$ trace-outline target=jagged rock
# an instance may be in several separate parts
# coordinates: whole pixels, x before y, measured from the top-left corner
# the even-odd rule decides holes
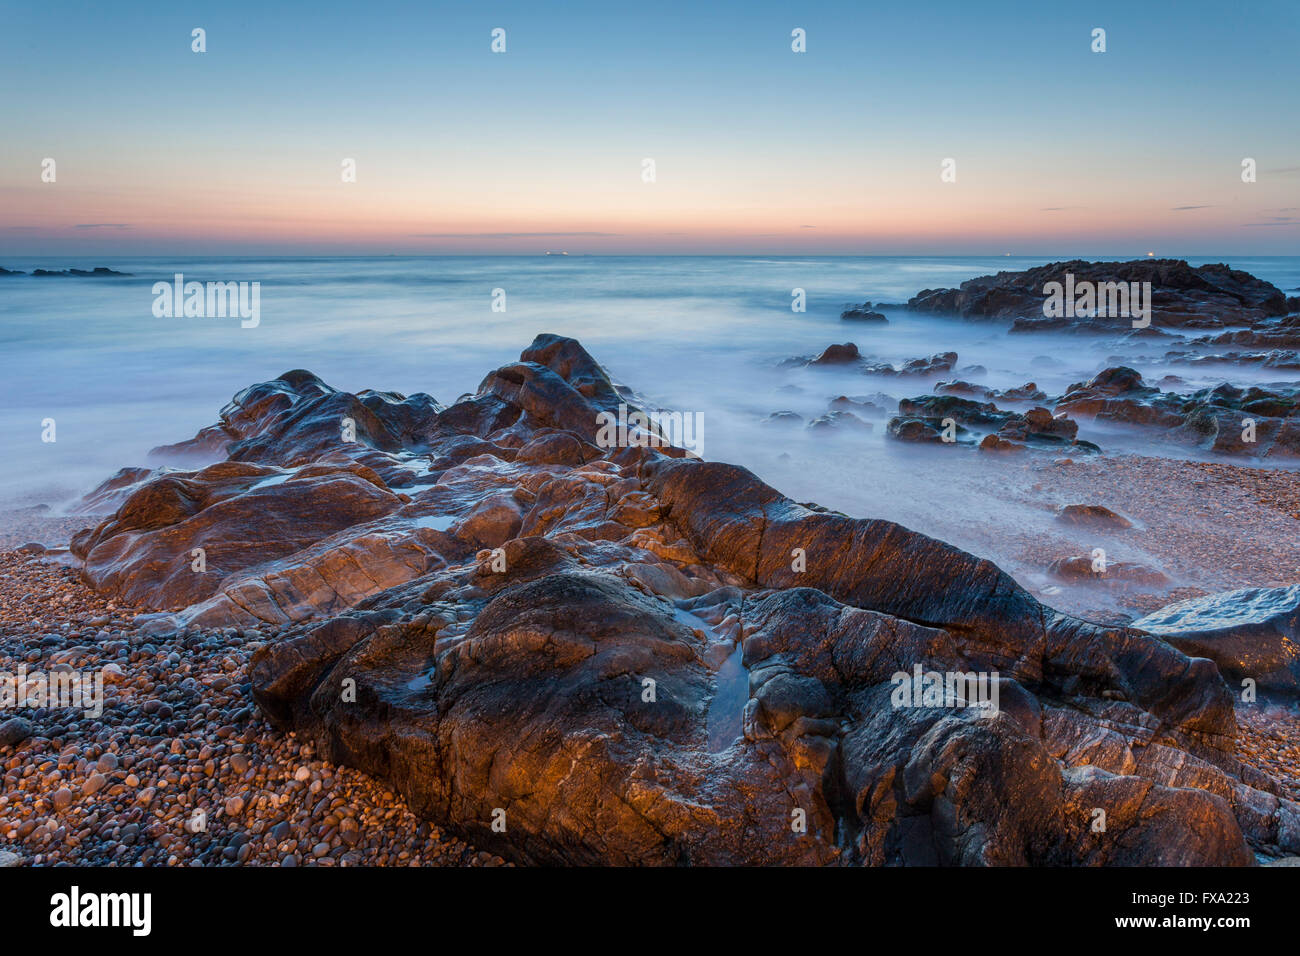
[[[1236,687],[1244,679],[1253,679],[1261,691],[1296,695],[1300,690],[1300,584],[1282,588],[1238,590],[1177,602],[1133,622],[1132,626],[1152,633],[1189,654],[1213,660]]]
[[[848,364],[857,363],[860,359],[858,347],[852,343],[828,346],[817,358],[812,360],[809,364],[814,366]]]
[[[887,434],[900,441],[915,443],[944,443],[944,438],[939,428],[926,421],[912,418],[894,417],[887,423]]]
[[[1050,445],[1084,445],[1096,449],[1088,443],[1077,441],[1078,424],[1063,414],[1055,415],[1045,408],[1035,407],[1022,414],[1015,415],[1007,420],[998,430],[999,437],[1008,440]]]
[[[638,864],[1251,864],[1251,846],[1300,853],[1300,808],[1235,760],[1233,699],[1213,666],[1137,629],[1094,625],[1046,608],[993,564],[887,521],[854,518],[790,501],[743,468],[686,457],[679,448],[597,443],[598,417],[627,399],[576,341],[543,335],[514,363],[487,376],[477,393],[446,408],[391,396],[371,405],[298,375],[249,390],[221,424],[230,457],[208,470],[143,477],[111,518],[78,539],[92,582],[160,607],[186,590],[167,573],[209,534],[249,555],[164,625],[277,626],[254,654],[249,674],[256,702],[276,725],[315,740],[322,758],[360,768],[398,789],[414,812],[482,846],[523,862]],[[337,527],[285,554],[263,551],[296,545],[279,522],[248,519],[250,494],[263,516],[288,507],[308,485],[335,483]],[[359,441],[327,440],[326,423],[360,403],[375,419],[356,422]],[[1107,834],[1090,831],[1094,807],[1108,809]],[[109,574],[104,547],[136,571]]]

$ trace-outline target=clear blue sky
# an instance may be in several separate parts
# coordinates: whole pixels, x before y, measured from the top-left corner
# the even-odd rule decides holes
[[[268,4],[234,1],[217,4],[5,4],[0,13],[0,116],[0,255],[106,252],[513,252],[562,247],[595,252],[1054,252],[1082,248],[1135,252],[1300,253],[1300,2],[1271,0],[1242,7],[1220,3],[776,3]],[[1258,182],[1240,182],[1244,157],[1258,161]],[[489,51],[494,27],[506,29],[507,53]],[[194,27],[206,29],[207,53],[190,51]],[[1107,52],[1090,50],[1092,28],[1106,29]],[[956,159],[957,182],[939,180],[944,158]],[[792,53],[790,32],[807,32],[807,53]],[[46,157],[57,160],[57,182],[40,181]],[[357,182],[340,181],[345,158],[357,162]],[[645,158],[655,160],[656,182],[641,177]]]

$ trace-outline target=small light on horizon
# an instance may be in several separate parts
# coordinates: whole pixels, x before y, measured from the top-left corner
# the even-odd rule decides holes
[[[1148,257],[1152,257],[1154,256],[1154,252],[1149,251],[1147,254]]]

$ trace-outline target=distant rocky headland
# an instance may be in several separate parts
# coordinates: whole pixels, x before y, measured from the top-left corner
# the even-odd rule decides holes
[[[106,267],[96,267],[91,270],[85,270],[73,268],[62,270],[35,269],[29,274],[34,277],[131,277],[131,274],[113,270]],[[0,276],[29,275],[21,270],[10,270],[0,266]]]

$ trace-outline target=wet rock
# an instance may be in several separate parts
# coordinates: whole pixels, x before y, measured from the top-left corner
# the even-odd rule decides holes
[[[998,436],[1003,439],[1051,446],[1056,445],[1083,446],[1096,447],[1077,440],[1078,424],[1064,414],[1056,415],[1043,407],[1035,407],[1024,413],[1011,417],[998,430]]]
[[[1025,319],[1016,324],[1016,331],[1045,331],[1080,330],[1100,332],[1132,329],[1132,318],[1127,316],[1083,316],[1063,318],[1044,318],[1045,288],[1049,282],[1064,283],[1067,272],[1078,282],[1107,283],[1152,282],[1151,324],[1158,328],[1222,328],[1224,324],[1250,324],[1286,314],[1287,304],[1282,292],[1269,283],[1221,264],[1192,267],[1184,260],[1146,258],[1124,262],[1091,262],[1080,260],[1056,263],[1017,272],[1003,272],[966,281],[957,289],[926,289],[909,300],[908,307],[917,311],[954,313],[967,318],[1014,320]]]
[[[1171,585],[1170,579],[1161,571],[1137,563],[1099,559],[1089,556],[1076,556],[1059,559],[1052,563],[1048,570],[1052,576],[1065,581],[1090,581],[1095,583],[1142,586],[1147,588],[1162,589]]]
[[[1254,680],[1261,691],[1291,695],[1300,694],[1300,584],[1282,588],[1237,590],[1179,602],[1167,606],[1134,622],[1132,626],[1153,633],[1188,654],[1213,660],[1235,687],[1248,678]]]
[[[1066,524],[1103,530],[1115,531],[1128,529],[1133,526],[1131,521],[1105,507],[1097,505],[1073,504],[1061,507],[1057,513],[1057,521]]]
[[[897,365],[885,363],[870,363],[863,366],[862,371],[866,374],[884,377],[926,377],[944,374],[951,371],[957,362],[958,356],[954,351],[934,354],[926,358],[918,358],[909,360]]]
[[[981,451],[988,452],[1006,453],[1024,451],[1029,451],[1028,446],[1022,443],[1005,439],[996,434],[987,434],[980,442],[978,447]]]
[[[819,416],[808,423],[808,429],[819,431],[824,430],[868,432],[873,430],[872,423],[865,421],[850,411],[842,410],[835,410]]]
[[[896,417],[890,420],[887,426],[887,434],[900,441],[916,443],[944,443],[943,435],[934,425],[924,420],[910,418]]]
[[[881,313],[873,310],[871,301],[859,305],[846,305],[840,314],[841,320],[879,324],[888,324],[888,318]]]
[[[837,365],[857,363],[861,358],[858,348],[854,343],[845,343],[847,344],[829,346],[816,358],[808,364],[814,366]]]
[[[995,389],[962,381],[938,382],[934,388],[935,394],[950,394],[972,399],[990,402],[1044,402],[1048,397],[1032,382],[1017,388]]]
[[[0,722],[0,749],[5,748],[16,747],[35,733],[35,728],[29,720],[19,717],[13,717]]]
[[[1123,366],[1108,368],[1089,382],[1071,385],[1055,410],[1094,417],[1099,421],[1158,427],[1157,440],[1197,446],[1218,453],[1267,457],[1300,457],[1300,388],[1290,385],[1237,387],[1226,383],[1185,395],[1167,392],[1145,385],[1137,371]]]
[[[293,553],[332,534],[396,511],[402,502],[375,478],[354,468],[324,468],[314,473],[280,474],[267,469],[231,464],[216,464],[196,473],[167,474],[146,483],[126,500],[110,520],[73,538],[72,552],[84,561],[83,573],[93,588],[154,610],[189,606],[215,593],[227,577]]]

